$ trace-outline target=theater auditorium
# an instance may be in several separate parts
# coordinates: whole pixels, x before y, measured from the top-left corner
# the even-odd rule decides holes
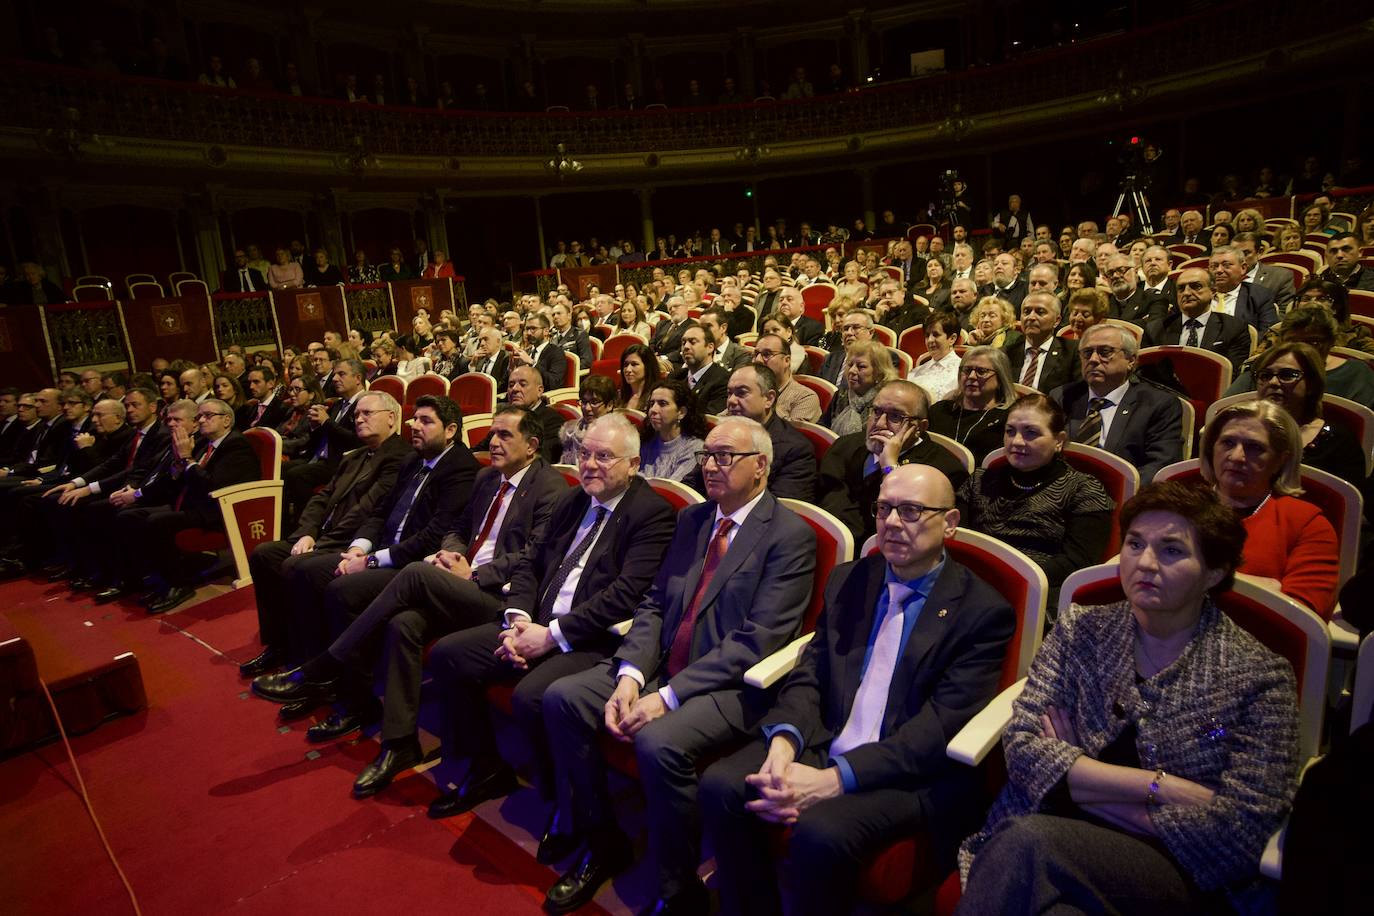
[[[17,1],[0,12],[0,882],[1,911],[14,914],[551,913],[759,916],[1366,912],[1374,751],[1374,484],[1374,20],[1360,3],[1029,4],[935,0],[427,0],[398,4],[179,0]]]

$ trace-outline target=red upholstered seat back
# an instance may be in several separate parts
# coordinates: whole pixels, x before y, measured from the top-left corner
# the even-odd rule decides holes
[[[458,376],[449,384],[448,396],[457,403],[465,416],[494,412],[496,401],[496,380],[484,373],[468,372]]]
[[[1205,415],[1206,407],[1221,397],[1230,381],[1226,366],[1210,358],[1209,354],[1196,348],[1167,346],[1146,348],[1139,353],[1140,366],[1148,366],[1167,361],[1171,363],[1174,373],[1197,408],[1199,418]]]
[[[406,387],[406,402],[407,406],[413,406],[420,397],[425,395],[440,396],[447,396],[450,385],[447,379],[437,374],[424,374],[410,381]],[[478,412],[490,412],[488,409]]]
[[[260,465],[259,480],[272,480],[278,478],[280,471],[280,463],[278,449],[278,440],[274,436],[272,431],[255,428],[251,428],[243,433],[252,446]]]
[[[1016,614],[1016,627],[1004,659],[999,684],[999,690],[1008,687],[1018,679],[1018,654],[1016,650],[1022,640],[1027,622],[1025,613],[1031,587],[1024,577],[1003,558],[970,544],[952,538],[946,541],[947,550],[956,561],[968,568],[982,580],[996,589],[1009,602]]]
[[[404,380],[395,375],[384,375],[378,377],[371,382],[368,389],[385,392],[390,395],[399,403],[403,405],[406,403],[406,384]]]
[[[603,353],[603,358],[594,361],[589,373],[603,376],[612,380],[618,389],[622,383],[619,357],[613,358],[606,358]]]
[[[914,363],[918,361],[923,354],[927,352],[927,346],[925,340],[925,332],[923,327],[912,327],[903,331],[898,338],[898,349],[910,356]]]
[[[613,361],[617,370],[620,359],[625,349],[634,344],[645,342],[637,335],[625,333],[620,333],[612,335],[606,339],[598,362],[605,361]]]
[[[836,295],[836,288],[828,284],[819,284],[819,283],[802,288],[805,315],[819,321],[824,322],[824,310]]]

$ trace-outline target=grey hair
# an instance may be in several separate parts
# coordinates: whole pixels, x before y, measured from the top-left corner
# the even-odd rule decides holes
[[[376,390],[370,389],[365,391],[359,400],[363,398],[376,398],[380,400],[383,405],[381,409],[391,411],[397,418],[398,425],[399,424],[401,415],[401,408],[399,404],[392,395],[382,390]]]
[[[685,304],[685,300],[682,295],[675,293],[673,295],[669,296],[664,305],[670,309],[677,304]]]
[[[1129,359],[1136,359],[1139,347],[1136,337],[1126,329],[1118,325],[1108,323],[1104,321],[1088,326],[1084,331],[1080,340],[1080,347],[1090,333],[1099,333],[1107,331],[1114,331],[1118,333],[1120,340],[1120,348]]]
[[[615,412],[610,412],[594,420],[588,428],[587,433],[600,429],[604,430],[617,438],[620,446],[628,449],[634,457],[638,457],[641,444],[640,432],[630,420],[623,414]]]
[[[727,416],[722,418],[717,422],[716,429],[723,429],[728,432],[737,428],[747,433],[750,437],[752,450],[757,451],[765,457],[767,466],[771,467],[774,453],[771,439],[766,429],[759,423],[749,418],[741,416]]]
[[[960,368],[968,365],[971,360],[978,358],[987,359],[991,364],[998,382],[998,407],[1008,408],[1020,396],[1015,387],[1016,382],[1011,370],[1008,358],[1001,348],[983,345],[968,348],[960,362]],[[959,389],[955,388],[954,396],[958,397]]]
[[[197,406],[214,406],[217,411],[232,418],[236,415],[233,409],[227,402],[217,398],[207,398]]]
[[[167,408],[167,412],[174,412],[185,415],[188,418],[193,417],[198,409],[198,405],[195,400],[183,398],[175,401]]]

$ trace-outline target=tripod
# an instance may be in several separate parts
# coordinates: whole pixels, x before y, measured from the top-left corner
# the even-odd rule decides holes
[[[1128,200],[1137,227],[1142,235],[1148,236],[1154,234],[1148,203],[1144,193],[1138,186],[1135,174],[1131,174],[1122,179],[1121,190],[1112,213],[1113,216],[1119,216]]]

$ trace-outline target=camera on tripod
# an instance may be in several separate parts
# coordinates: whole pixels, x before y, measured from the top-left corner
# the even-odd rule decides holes
[[[1114,217],[1125,210],[1132,212],[1137,226],[1148,235],[1154,233],[1146,196],[1153,179],[1153,167],[1160,154],[1159,147],[1137,135],[1130,137],[1122,147],[1117,157],[1122,176],[1120,180],[1120,193],[1112,213]]]
[[[951,227],[961,224],[958,206],[958,197],[955,187],[956,183],[964,184],[957,169],[945,169],[938,174],[938,203],[932,212],[932,216],[937,216],[948,222]]]

